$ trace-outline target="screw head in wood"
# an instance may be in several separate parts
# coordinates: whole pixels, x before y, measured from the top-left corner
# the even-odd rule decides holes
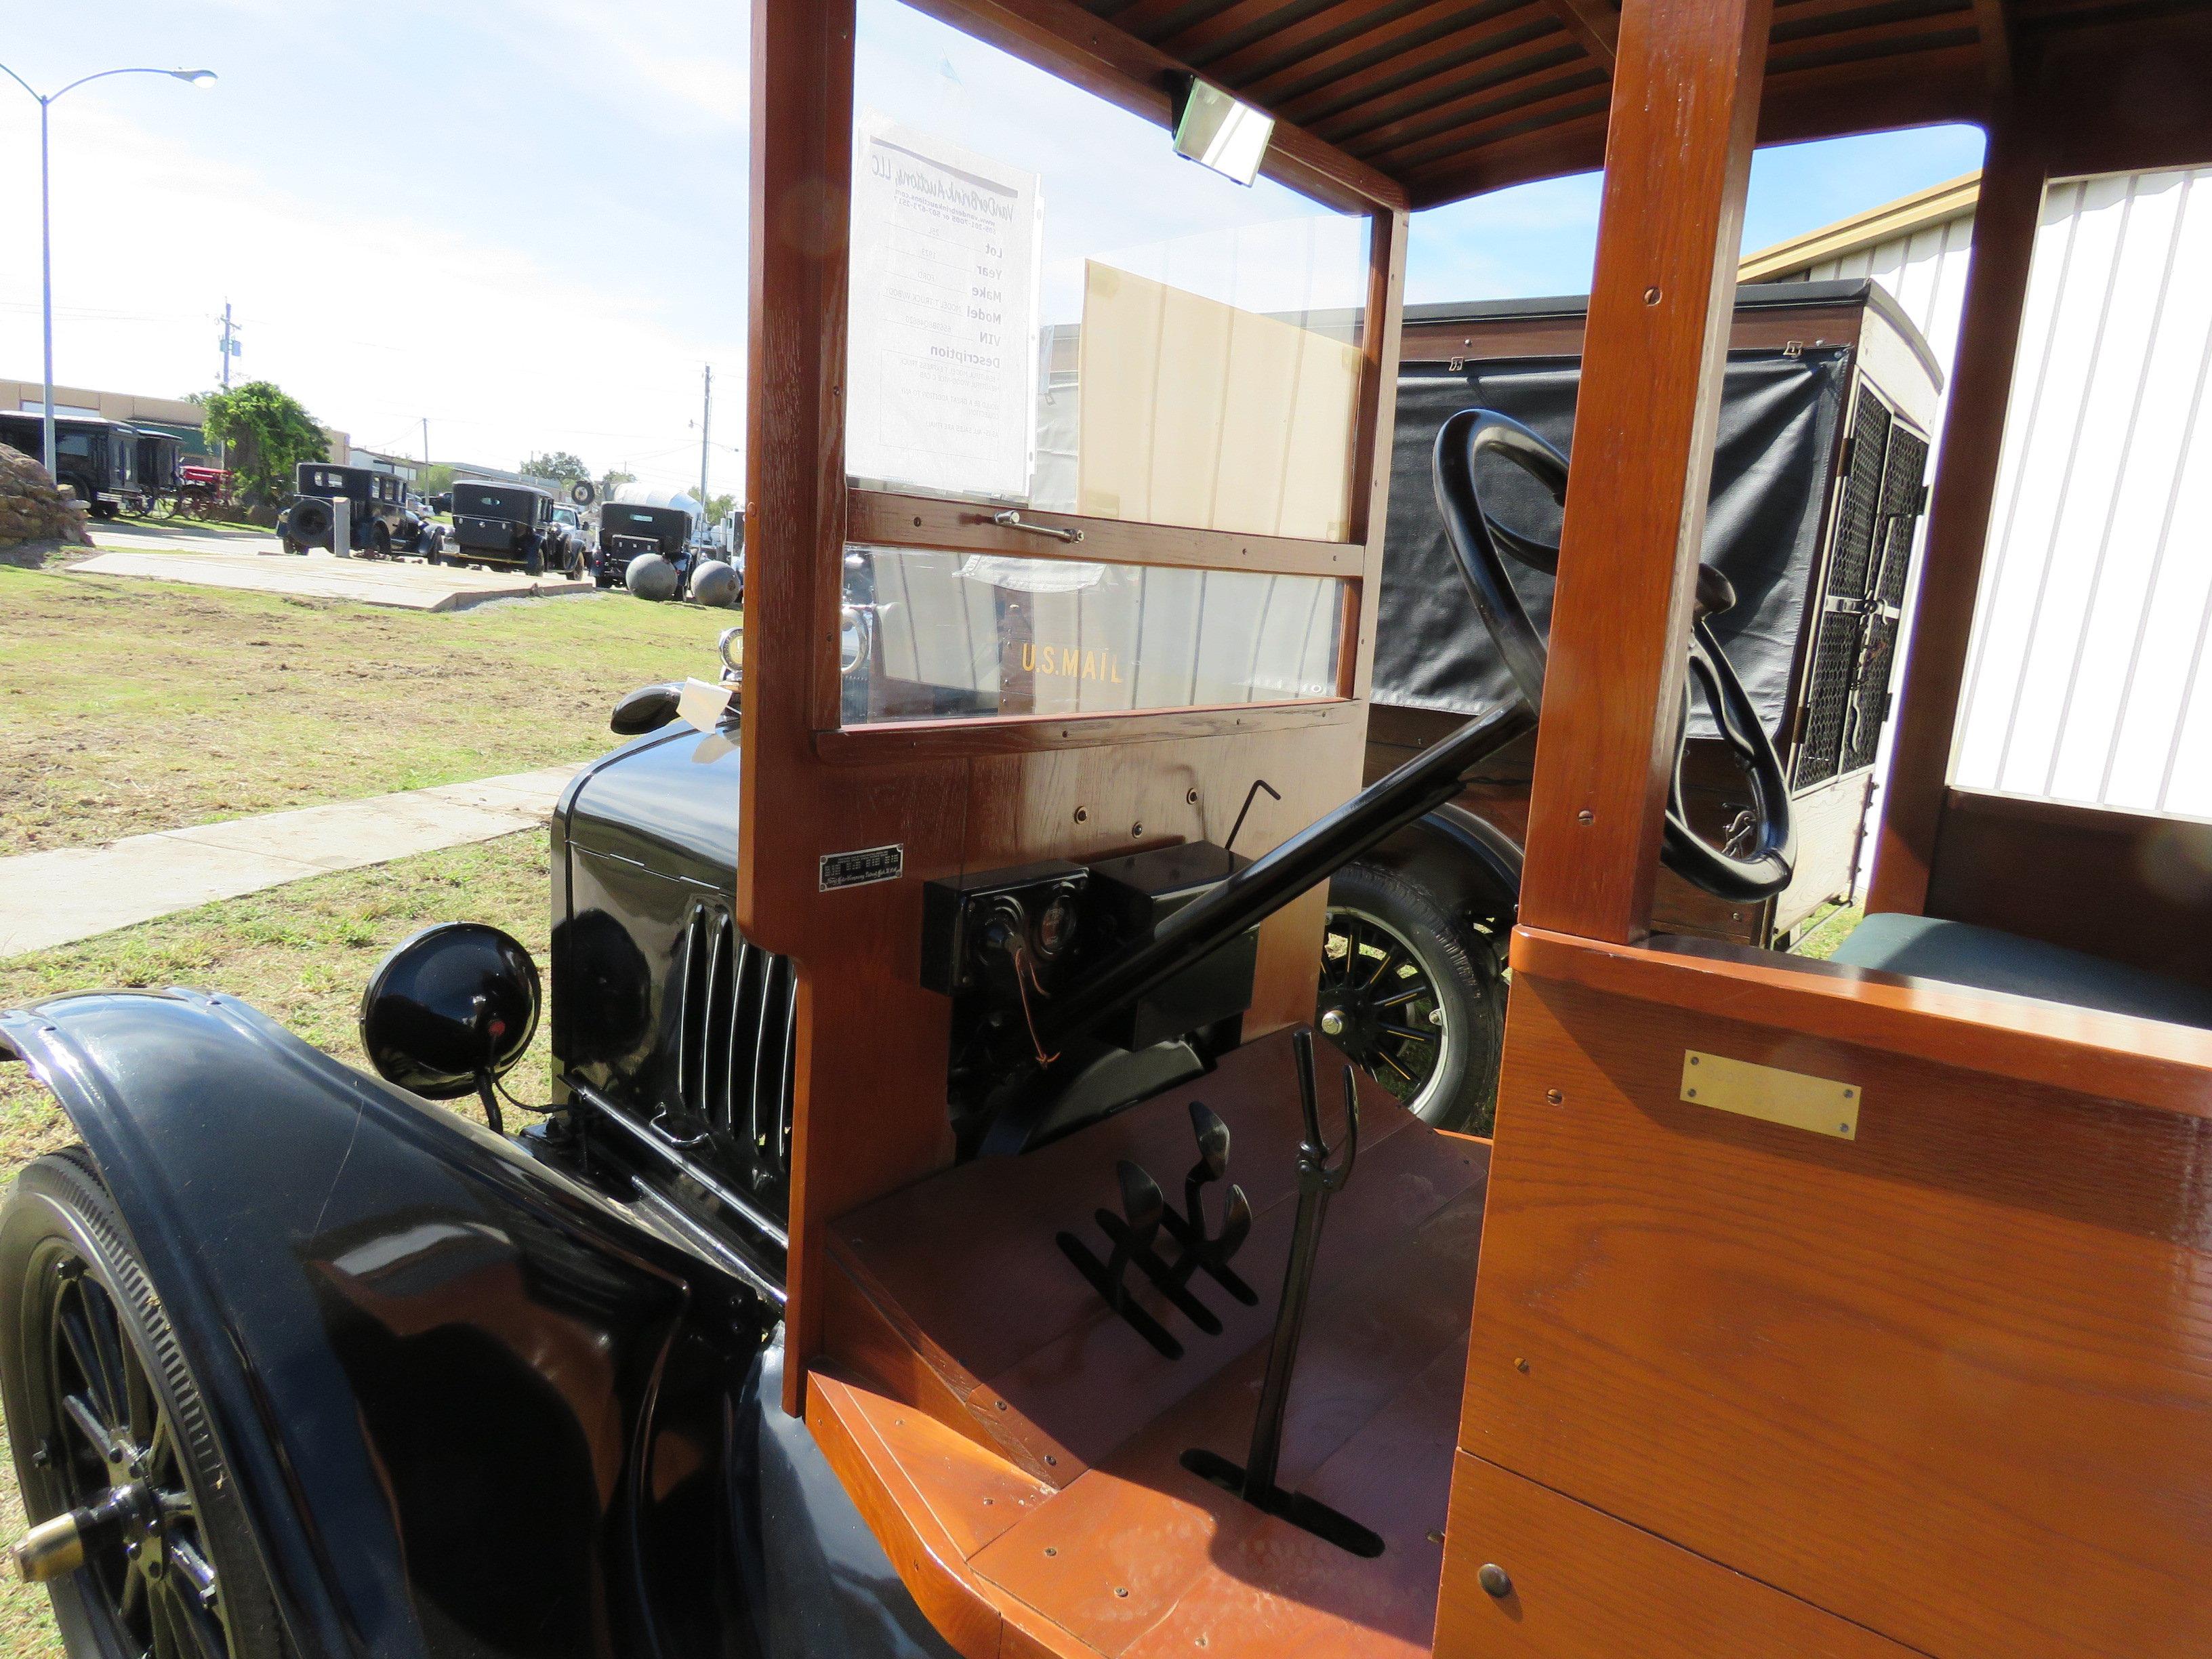
[[[1563,1103],[1564,1098],[1563,1091],[1558,1089],[1547,1089],[1545,1097],[1549,1103],[1557,1104]]]
[[[1504,1599],[1513,1594],[1513,1586],[1510,1576],[1503,1567],[1494,1563],[1486,1563],[1479,1568],[1477,1577],[1479,1583],[1485,1592],[1495,1599]]]
[[[1089,816],[1087,806],[1079,805],[1074,811],[1073,817],[1074,822],[1079,825],[1087,823]]]

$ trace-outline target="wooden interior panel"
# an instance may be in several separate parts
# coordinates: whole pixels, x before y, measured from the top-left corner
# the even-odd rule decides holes
[[[1925,914],[1991,927],[2212,987],[2212,824],[1953,789],[1947,793],[1924,906]]]
[[[1519,951],[1462,1437],[1467,1450],[1915,1648],[1936,1654],[2055,1651],[2140,1659],[2203,1652],[2212,1642],[2212,1123],[2198,1109],[2154,1109],[1826,1036],[1817,1003],[1851,1004],[1856,981],[1795,974],[1796,1016],[1770,1002],[1755,1023],[1729,1014],[1744,991],[1711,963],[1643,968],[1646,992],[1688,983],[1708,994],[1682,1007],[1626,983],[1601,988],[1553,972],[1568,959],[1629,956],[1557,940]],[[1690,1049],[1852,1084],[1863,1102],[1854,1140],[1714,1110],[1680,1097]],[[1947,1022],[1927,1006],[1909,1018],[1939,1032]]]
[[[1501,1565],[1511,1580],[1510,1594],[1494,1598],[1480,1588],[1473,1568],[1448,1573],[1439,1607],[1434,1651],[1437,1659],[1904,1659],[1913,1651],[1463,1451],[1456,1461],[1448,1537],[1453,1560]]]

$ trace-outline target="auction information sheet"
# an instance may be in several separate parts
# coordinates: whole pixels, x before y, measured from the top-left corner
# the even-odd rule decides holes
[[[1030,492],[1036,420],[1036,294],[1042,214],[1038,178],[867,112],[855,125],[846,470],[854,478],[944,494],[1025,501]]]

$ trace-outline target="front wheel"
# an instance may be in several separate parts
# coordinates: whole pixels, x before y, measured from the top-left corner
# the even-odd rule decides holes
[[[1414,1115],[1437,1127],[1485,1134],[1491,1132],[1504,1031],[1506,991],[1504,953],[1510,918],[1470,921],[1403,872],[1376,864],[1356,861],[1338,872],[1330,886],[1316,1023],[1321,1030]]]
[[[82,1148],[72,1148],[27,1166],[0,1216],[0,1376],[15,1464],[27,1512],[35,1522],[74,1516],[74,1536],[58,1552],[49,1537],[42,1563],[64,1644],[74,1655],[147,1655],[161,1659],[271,1659],[283,1650],[267,1577],[211,1431],[200,1394],[107,1190]]]

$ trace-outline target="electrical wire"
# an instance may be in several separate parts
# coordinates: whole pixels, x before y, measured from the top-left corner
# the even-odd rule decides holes
[[[1036,977],[1029,961],[1025,946],[1017,946],[1013,954],[1018,993],[1033,1052],[1040,1066],[1048,1067],[1060,1058],[1060,1053],[1046,1054],[1038,1036],[1029,1000],[1029,990]],[[1035,988],[1040,999],[1048,999],[1049,994],[1039,983]]]

